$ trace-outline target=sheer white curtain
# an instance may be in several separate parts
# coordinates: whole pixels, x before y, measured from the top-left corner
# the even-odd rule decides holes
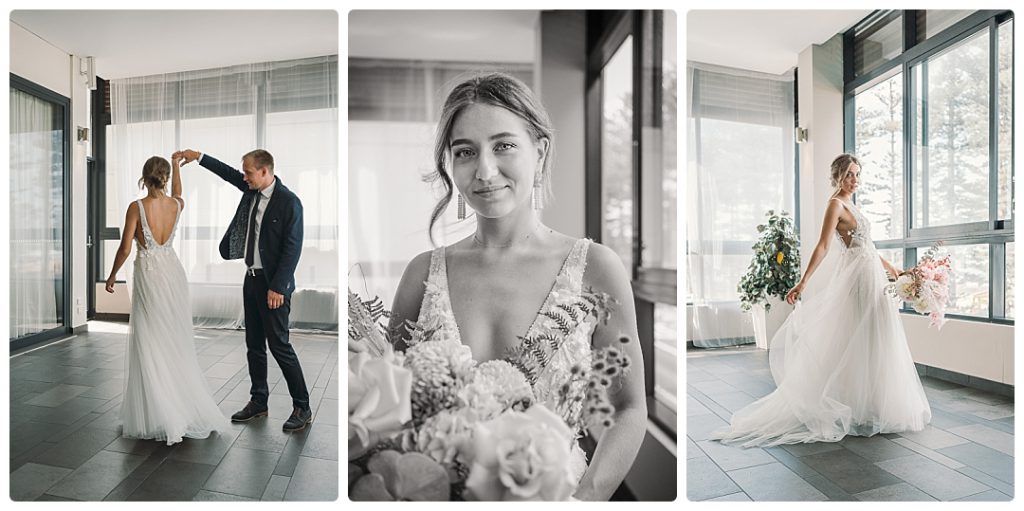
[[[59,298],[63,282],[63,193],[64,166],[63,126],[59,124],[54,105],[19,90],[10,88],[10,182],[9,226],[10,240],[10,292],[10,340],[61,326]]]
[[[493,63],[412,61],[396,59],[349,58],[349,138],[348,155],[349,179],[348,282],[351,289],[364,298],[378,295],[389,309],[405,267],[416,254],[433,248],[428,235],[429,219],[434,206],[443,193],[440,183],[428,184],[423,180],[432,170],[434,132],[440,109],[448,92],[462,80],[478,72],[499,71],[510,73],[529,83],[532,79],[531,65]],[[469,235],[476,228],[473,216],[461,221],[456,218],[456,203],[454,195],[448,209],[435,226],[434,241],[439,247]]]
[[[737,285],[751,258],[751,248],[757,237],[756,225],[764,221],[767,210],[784,210],[795,216],[794,80],[792,72],[772,75],[693,62],[687,62],[688,120],[687,274],[689,311],[688,340],[698,347],[716,347],[754,342],[751,317],[740,310]]]
[[[125,205],[142,195],[136,184],[143,162],[151,155],[169,156],[174,150],[188,148],[204,152],[240,170],[242,155],[255,148],[267,149],[275,158],[275,175],[302,200],[304,212],[304,239],[290,317],[293,328],[337,331],[338,323],[337,179],[339,174],[337,149],[338,109],[337,55],[306,59],[250,64],[221,68],[115,80],[111,81],[111,115],[107,149],[108,225],[121,225]],[[241,193],[195,162],[182,169],[183,192],[187,203],[175,244],[191,283],[193,318],[196,326],[233,328],[243,324],[241,287],[244,262],[222,260],[217,247],[232,218]]]

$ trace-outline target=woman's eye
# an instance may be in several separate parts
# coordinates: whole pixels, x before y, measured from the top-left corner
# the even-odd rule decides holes
[[[462,158],[471,157],[473,153],[471,149],[463,148],[455,151],[453,156],[458,159]]]
[[[499,142],[495,147],[496,150],[502,151],[512,149],[516,147],[514,144],[507,142]]]

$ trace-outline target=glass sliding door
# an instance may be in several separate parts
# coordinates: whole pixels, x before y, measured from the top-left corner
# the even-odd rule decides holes
[[[68,151],[67,129],[68,99],[12,75],[10,93],[10,200],[9,204],[10,222],[10,290],[10,338],[14,349],[52,335],[64,333],[67,324],[68,266],[69,255],[66,207],[68,194]]]

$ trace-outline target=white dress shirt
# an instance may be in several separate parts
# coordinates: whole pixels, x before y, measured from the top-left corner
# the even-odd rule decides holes
[[[262,196],[256,207],[258,207],[255,218],[255,237],[252,269],[263,269],[259,248],[259,244],[262,221],[268,204],[276,185],[276,178],[271,184],[260,192]],[[246,246],[248,246],[248,239],[249,227],[247,224],[246,237]],[[250,207],[249,214],[250,219],[252,214],[252,210]]]

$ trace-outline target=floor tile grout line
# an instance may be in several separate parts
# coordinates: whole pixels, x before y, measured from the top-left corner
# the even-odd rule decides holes
[[[977,393],[960,392],[959,394],[948,394],[970,388],[962,385],[956,387],[934,390],[951,399],[968,400],[980,407],[975,410],[989,410],[982,407],[1003,407],[1004,410],[1008,408],[1011,414],[1006,417],[991,419],[979,416],[967,410],[957,410],[947,407],[941,402],[933,402],[934,398],[929,397],[929,403],[935,408],[951,417],[963,422],[955,427],[979,425],[1000,433],[1015,436],[1013,431],[1007,431],[1001,428],[1014,429],[1013,401],[992,403],[990,399],[985,399],[986,390],[978,389]],[[951,458],[937,449],[932,449],[899,434],[896,438],[947,459],[961,466],[954,468],[906,445],[900,446],[908,450],[907,456],[919,456],[947,469],[951,470],[986,488],[978,492],[956,498],[960,499],[991,491],[1011,497],[998,487],[993,487],[988,483],[977,478],[986,478],[994,484],[998,482],[1005,485],[1005,488],[1013,488],[1013,483],[1008,483],[978,466]],[[723,417],[720,412],[728,409],[720,403],[699,389],[688,383],[687,388],[687,395],[708,409],[708,415],[715,416],[728,422],[730,418]],[[945,447],[953,447],[970,445],[990,449],[1013,458],[1014,454],[980,443],[944,428],[932,425],[934,429],[950,435],[963,442]],[[714,463],[716,467],[724,472],[734,484],[739,485],[703,448],[700,444],[688,434],[687,439],[698,447],[698,451]],[[885,471],[900,482],[892,484],[903,484],[930,497],[943,500],[891,472]],[[736,364],[717,356],[712,359],[705,359],[716,365],[721,364],[732,369],[738,368],[742,370],[746,368],[743,364]],[[719,378],[715,377],[705,382],[720,382],[735,388],[744,393],[748,393],[743,386],[739,386]],[[816,474],[825,481],[836,483],[808,466],[811,473]],[[794,472],[772,452],[765,451],[789,470]],[[739,470],[765,465],[759,464],[748,467],[741,467],[733,470]],[[810,483],[804,475],[796,473],[803,481]],[[864,461],[870,464],[880,463],[865,458]],[[713,387],[714,383],[704,383],[705,388]],[[842,448],[854,455],[858,455],[844,446]],[[706,367],[698,368],[714,375]],[[799,456],[792,456],[798,461],[802,461]],[[968,468],[968,472],[960,471]],[[760,397],[750,395],[756,399]],[[967,405],[973,407],[976,405]]]

